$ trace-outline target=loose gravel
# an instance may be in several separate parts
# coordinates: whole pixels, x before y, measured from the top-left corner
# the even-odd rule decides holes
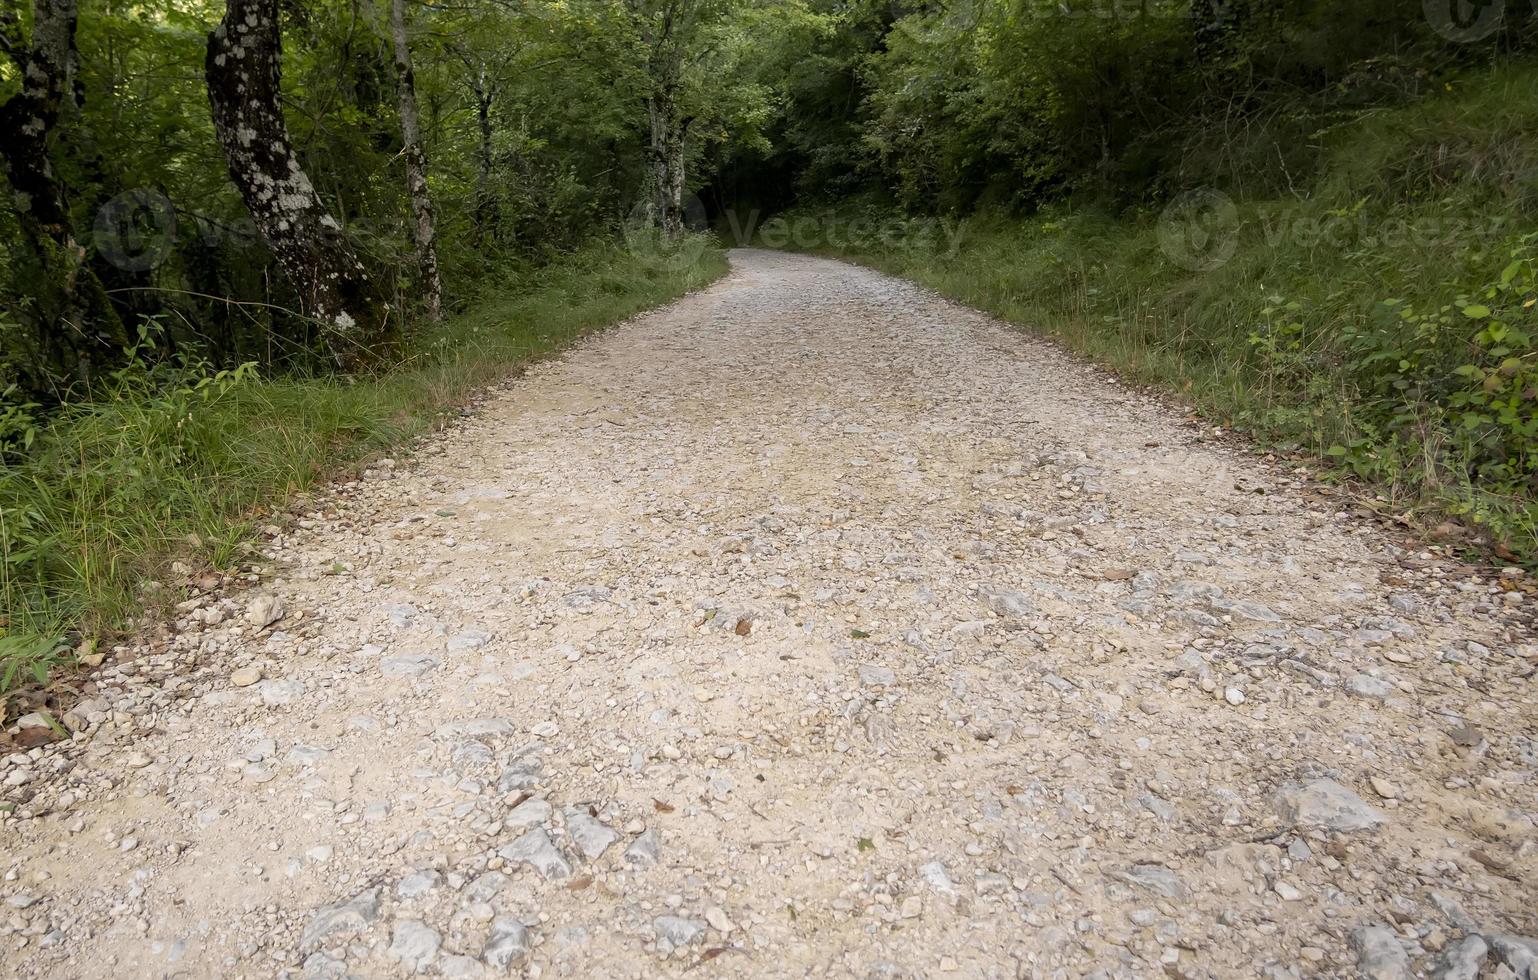
[[[1538,719],[1529,584],[1519,573],[1473,569],[1360,516],[1282,461],[1262,458],[1057,350],[903,282],[831,260],[743,250],[727,280],[539,365],[401,462],[381,461],[270,526],[256,571],[192,596],[172,623],[116,650],[67,721],[74,737],[4,758],[0,974],[19,977],[674,977],[1538,977],[1538,785]]]

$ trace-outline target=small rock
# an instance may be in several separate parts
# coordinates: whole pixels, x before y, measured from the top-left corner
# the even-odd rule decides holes
[[[618,833],[580,808],[568,808],[565,812],[568,835],[577,848],[588,861],[596,861],[618,837]]]
[[[251,686],[262,680],[263,672],[259,667],[246,667],[235,670],[230,676],[230,682],[234,687],[243,688]]]
[[[500,849],[498,853],[504,860],[514,865],[528,865],[546,879],[564,878],[571,874],[571,865],[554,846],[544,829],[534,829]]]
[[[489,936],[482,950],[482,958],[487,965],[498,970],[507,971],[523,960],[531,948],[530,934],[523,922],[511,916],[500,916],[493,920]]]
[[[1280,815],[1290,826],[1321,829],[1340,832],[1375,831],[1386,819],[1382,812],[1368,805],[1355,793],[1330,779],[1316,779],[1304,785],[1291,785],[1283,788],[1278,795],[1277,802]]]
[[[1369,778],[1369,782],[1375,793],[1382,798],[1387,799],[1394,799],[1398,797],[1398,789],[1393,783],[1382,777],[1376,775]]]
[[[728,934],[735,929],[735,924],[723,909],[717,906],[712,906],[705,911],[705,918],[710,927],[723,935]]]
[[[1478,980],[1482,966],[1490,950],[1484,939],[1478,935],[1470,935],[1463,939],[1448,945],[1443,951],[1440,962],[1432,972],[1432,976],[1437,980]]]
[[[301,948],[309,948],[331,935],[346,932],[361,932],[377,918],[379,910],[379,889],[369,889],[342,903],[321,908],[312,917],[301,935]]]
[[[246,612],[246,621],[257,630],[261,630],[283,618],[285,611],[281,599],[275,596],[267,595],[262,595],[251,600],[248,604]]]
[[[659,944],[665,944],[668,949],[678,948],[701,941],[708,925],[701,921],[670,915],[658,916],[654,921],[654,930]]]
[[[895,672],[889,668],[877,665],[861,664],[858,669],[859,682],[864,686],[893,686],[896,682]]]
[[[417,920],[402,920],[395,925],[390,944],[386,952],[388,956],[401,962],[406,969],[414,973],[423,971],[436,957],[441,944],[440,934]]]
[[[1359,673],[1348,678],[1345,684],[1346,690],[1355,696],[1371,700],[1385,700],[1393,691],[1393,685],[1383,679],[1364,673]]]
[[[647,829],[634,839],[624,853],[625,860],[634,866],[642,868],[654,866],[658,862],[660,855],[660,847],[658,837],[654,829]]]
[[[1351,944],[1358,954],[1357,968],[1366,980],[1408,980],[1411,974],[1407,951],[1393,930],[1386,926],[1365,926],[1354,930],[1351,936]]]

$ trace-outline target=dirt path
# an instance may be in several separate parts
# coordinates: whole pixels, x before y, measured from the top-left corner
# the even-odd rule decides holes
[[[539,367],[410,460],[338,489],[271,547],[278,574],[256,591],[190,608],[172,640],[103,670],[74,742],[7,759],[0,780],[17,809],[4,823],[0,974],[25,977],[534,976],[1188,977],[1412,976],[1484,957],[1485,976],[1526,976],[1538,950],[1508,936],[1537,934],[1538,701],[1518,582],[1471,579],[1323,503],[1283,471],[1201,441],[1199,430],[1048,347],[904,283],[832,261],[741,250],[730,279]]]

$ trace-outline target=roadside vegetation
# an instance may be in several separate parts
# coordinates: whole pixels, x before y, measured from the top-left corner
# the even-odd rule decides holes
[[[0,470],[0,595],[7,619],[0,640],[0,689],[45,683],[49,672],[106,641],[136,612],[181,600],[189,583],[212,570],[229,570],[247,562],[255,525],[291,496],[435,428],[484,387],[600,328],[704,286],[725,271],[725,255],[711,244],[697,241],[687,248],[667,247],[671,262],[610,244],[591,245],[544,267],[508,274],[503,286],[415,342],[397,366],[368,375],[261,375],[252,363],[221,371],[194,360],[171,359],[146,369],[137,359],[100,387],[96,396],[36,421],[13,405],[0,433],[0,448],[12,461]],[[140,342],[153,346],[158,338],[147,330]]]
[[[1538,68],[1527,54],[1538,22],[1523,5],[1510,5],[1503,19],[1454,29],[1405,6],[1256,3],[1213,8],[1192,3],[1175,19],[1149,9],[1124,15],[1074,3],[1078,18],[1031,5],[945,4],[899,20],[845,76],[864,109],[847,120],[844,151],[862,177],[843,194],[818,196],[814,179],[792,207],[755,227],[758,242],[848,257],[912,279],[1067,345],[1133,379],[1176,394],[1212,421],[1368,487],[1365,503],[1471,552],[1538,563]],[[804,175],[816,174],[827,158],[807,155]],[[1048,63],[1018,56],[1053,51]]]

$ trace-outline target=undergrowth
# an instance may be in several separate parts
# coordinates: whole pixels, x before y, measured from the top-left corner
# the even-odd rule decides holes
[[[1052,337],[1135,380],[1175,391],[1204,415],[1272,446],[1326,459],[1335,472],[1372,483],[1384,509],[1398,516],[1472,529],[1472,540],[1506,559],[1538,563],[1538,143],[1538,68],[1522,65],[1501,69],[1408,107],[1376,111],[1318,134],[1326,163],[1314,185],[1287,199],[1246,196],[1243,186],[1195,188],[1164,207],[1123,214],[1064,203],[1031,216],[974,214],[959,228],[898,219],[878,202],[802,211],[764,230],[790,245],[863,261]]]

